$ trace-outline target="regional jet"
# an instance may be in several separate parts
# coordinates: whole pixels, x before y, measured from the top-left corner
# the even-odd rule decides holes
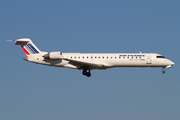
[[[92,76],[91,75],[91,70],[100,69],[104,69],[116,67],[138,67],[136,68],[145,67],[162,67],[162,73],[165,73],[165,68],[171,68],[175,63],[171,61],[163,56],[159,54],[153,53],[102,53],[63,53],[59,51],[51,52],[44,52],[39,50],[33,43],[29,38],[21,38],[23,39],[11,40],[7,40],[10,41],[14,41],[16,46],[17,45],[21,45],[21,46],[24,51],[26,55],[26,57],[24,57],[24,60],[35,63],[45,65],[57,67],[62,67],[75,69],[82,70],[82,74],[88,77]]]

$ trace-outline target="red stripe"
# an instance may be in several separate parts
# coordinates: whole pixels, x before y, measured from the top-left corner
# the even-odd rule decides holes
[[[22,48],[26,54],[26,55],[30,55],[30,53],[21,45]]]

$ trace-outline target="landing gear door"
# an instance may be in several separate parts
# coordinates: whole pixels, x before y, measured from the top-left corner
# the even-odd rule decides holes
[[[147,56],[146,59],[146,64],[152,64],[152,60],[151,56]]]

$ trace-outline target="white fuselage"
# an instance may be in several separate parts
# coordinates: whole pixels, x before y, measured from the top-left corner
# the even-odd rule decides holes
[[[158,57],[156,56],[161,56],[160,54],[150,53],[62,53],[62,56],[67,59],[75,61],[85,62],[86,63],[99,64],[100,66],[89,68],[90,70],[95,69],[103,69],[115,67],[170,67],[175,64],[174,63],[168,59],[162,56],[163,57]],[[47,54],[47,52],[42,52],[42,53],[24,58],[25,60],[36,63],[46,65],[58,67],[66,67],[76,69],[81,69],[78,65],[74,65],[68,61],[67,60],[59,59],[51,60],[53,59],[46,59],[43,57],[41,57],[45,54]]]

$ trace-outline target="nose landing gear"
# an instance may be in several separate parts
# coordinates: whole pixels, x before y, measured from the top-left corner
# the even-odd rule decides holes
[[[164,75],[165,71],[165,67],[162,68],[162,72]]]
[[[91,75],[90,70],[88,69],[83,69],[82,74],[88,77],[92,76]]]

